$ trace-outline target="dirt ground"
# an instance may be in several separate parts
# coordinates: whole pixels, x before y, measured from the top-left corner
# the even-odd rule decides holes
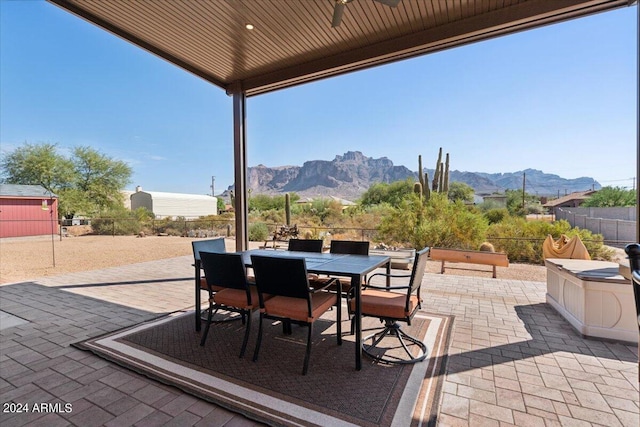
[[[63,237],[55,236],[53,240],[49,237],[9,238],[0,240],[0,284],[11,283],[81,271],[92,270],[188,255],[192,255],[191,238],[168,236],[149,236],[141,238],[134,236],[99,236],[85,235],[76,237]],[[546,272],[544,266],[523,264],[512,264],[508,268],[498,267],[497,278],[533,281],[546,281]],[[447,268],[446,274],[484,277],[491,278],[491,267],[467,264],[449,264],[460,268]],[[428,272],[439,273],[441,263],[434,261],[428,261]],[[227,250],[235,250],[235,242],[232,240],[227,240]],[[257,247],[258,243],[250,245]]]

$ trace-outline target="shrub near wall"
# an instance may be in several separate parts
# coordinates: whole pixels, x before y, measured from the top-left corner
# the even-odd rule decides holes
[[[123,208],[121,209],[113,209],[94,219],[91,222],[93,233],[101,235],[132,235],[137,234],[144,229],[145,221],[149,218],[142,210],[130,211]]]
[[[572,228],[568,222],[563,220],[551,223],[544,221],[528,221],[520,217],[509,217],[500,222],[490,226],[487,235],[487,240],[493,242],[497,251],[506,253],[511,262],[521,262],[542,264],[544,260],[542,254],[542,244],[547,235],[551,234],[555,240],[563,234],[572,237],[578,235],[584,243],[592,259],[610,260],[614,251],[603,245],[603,237],[586,229]]]

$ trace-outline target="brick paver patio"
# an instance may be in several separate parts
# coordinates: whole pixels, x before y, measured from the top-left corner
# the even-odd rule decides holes
[[[190,256],[102,270],[71,274],[0,286],[0,310],[28,322],[0,324],[0,392],[4,410],[6,402],[59,403],[56,412],[0,413],[0,423],[3,427],[27,425],[58,426],[120,426],[251,426],[256,424],[248,419],[122,368],[69,345],[75,342],[153,318],[161,314],[193,307],[193,273]],[[456,315],[439,417],[439,425],[502,426],[639,426],[638,356],[636,347],[581,338],[544,300],[545,283],[459,276],[426,274],[423,287],[424,310]]]

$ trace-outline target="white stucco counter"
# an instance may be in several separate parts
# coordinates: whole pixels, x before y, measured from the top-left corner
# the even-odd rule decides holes
[[[618,263],[602,261],[564,259],[545,259],[547,271],[547,286],[546,301],[551,305],[583,336],[622,341],[632,343],[638,343],[638,329],[632,283],[620,273]]]

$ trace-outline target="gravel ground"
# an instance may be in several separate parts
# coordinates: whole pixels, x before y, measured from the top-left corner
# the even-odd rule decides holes
[[[178,257],[192,254],[191,238],[167,236],[149,236],[142,238],[131,236],[99,236],[85,235],[76,237],[53,237],[35,237],[0,239],[0,284],[19,282],[74,272],[99,269],[148,261]],[[511,264],[508,268],[498,267],[497,274],[498,279],[510,279],[546,282],[546,272],[544,266],[524,264]],[[447,264],[461,268],[447,268],[446,274],[484,277],[491,278],[491,267],[471,264]],[[428,261],[428,272],[440,273],[440,262]],[[234,240],[227,240],[227,249],[232,251],[235,247]],[[257,247],[260,243],[252,243],[250,247]]]

